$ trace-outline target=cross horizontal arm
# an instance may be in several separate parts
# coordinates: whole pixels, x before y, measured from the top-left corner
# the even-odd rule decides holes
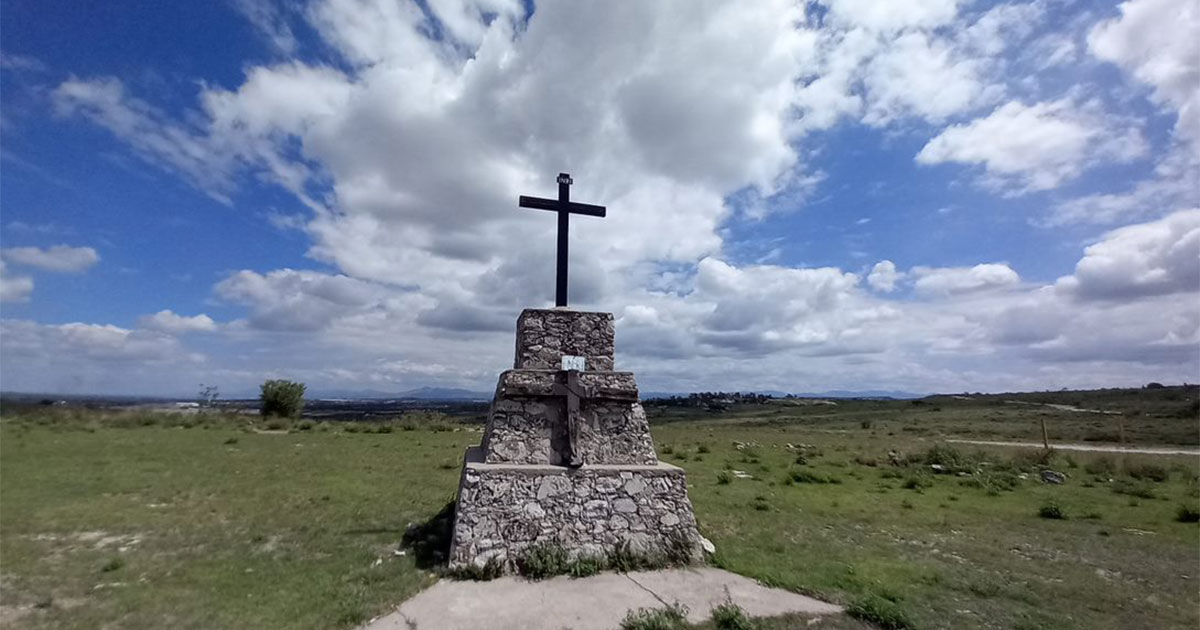
[[[519,206],[522,207],[540,209],[552,211],[558,211],[562,204],[558,200],[524,196],[519,196]],[[602,206],[572,202],[567,202],[567,211],[574,214],[602,217],[606,217],[606,208]]]

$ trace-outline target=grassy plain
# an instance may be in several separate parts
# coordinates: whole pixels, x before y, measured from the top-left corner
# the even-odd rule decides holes
[[[919,628],[1191,628],[1199,626],[1200,526],[1177,521],[1181,507],[1200,511],[1200,460],[1192,456],[1162,457],[1055,453],[1046,459],[1030,449],[935,447],[950,435],[984,439],[1040,439],[1040,414],[1051,414],[1051,437],[1081,442],[1109,430],[1116,417],[1023,404],[949,398],[943,401],[741,405],[715,414],[690,408],[649,406],[661,458],[686,468],[701,531],[718,547],[713,563],[775,585],[820,596]],[[349,423],[306,423],[285,431],[261,432],[242,418],[4,411],[0,426],[0,626],[18,628],[348,628],[395,605],[437,579],[425,553],[395,554],[409,524],[428,521],[453,498],[462,449],[479,440],[479,427],[412,421],[378,426],[368,433]],[[1199,429],[1184,400],[1122,401],[1126,441],[1140,445],[1194,444]],[[1064,485],[1042,484],[1037,472],[1048,467],[1069,475]],[[841,617],[816,627],[860,627],[859,621]],[[775,620],[770,628],[807,627],[805,620]],[[1038,513],[1053,504],[1066,519],[1042,518]]]

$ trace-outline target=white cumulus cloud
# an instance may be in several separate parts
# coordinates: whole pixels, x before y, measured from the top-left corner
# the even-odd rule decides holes
[[[1194,296],[1200,289],[1200,209],[1191,209],[1176,212],[1156,221],[1119,228],[1108,233],[1098,242],[1086,248],[1083,258],[1077,263],[1074,274],[1058,280],[1057,287],[1076,297],[1125,300],[1151,295],[1190,293]]]
[[[216,324],[207,314],[199,314],[191,317],[179,315],[170,310],[166,309],[151,315],[142,316],[138,321],[139,328],[171,334],[176,334],[192,332],[210,332],[216,330]]]
[[[27,302],[34,287],[34,280],[28,276],[12,274],[7,268],[4,262],[0,259],[0,302]]]
[[[1018,192],[1051,189],[1075,177],[1089,166],[1105,162],[1128,162],[1146,154],[1148,147],[1139,129],[1093,112],[1092,104],[1078,104],[1068,99],[1029,105],[1016,101],[1007,102],[985,117],[948,127],[925,145],[916,157],[918,163],[928,165],[950,162],[973,164],[983,167],[988,185]]]
[[[31,247],[13,247],[0,250],[0,255],[9,262],[33,267],[49,271],[75,273],[83,271],[97,263],[101,259],[92,247],[73,247],[65,245],[58,245],[47,248]]]
[[[917,266],[912,269],[911,273],[914,278],[914,287],[919,293],[938,295],[948,295],[968,293],[985,290],[1011,287],[1017,285],[1020,280],[1019,275],[1006,264],[988,263],[967,267],[951,267],[937,268]]]
[[[897,282],[905,276],[904,272],[899,272],[893,262],[889,260],[884,260],[875,264],[867,277],[867,281],[870,286],[875,289],[882,292],[889,292],[894,291],[897,287]]]
[[[1137,79],[1153,88],[1153,97],[1164,106],[1178,112],[1177,133],[1195,143],[1200,143],[1200,39],[1196,35],[1200,30],[1200,6],[1189,0],[1132,0],[1119,4],[1121,17],[1101,22],[1090,32],[1087,39],[1089,50],[1099,58],[1116,64],[1128,71]]]

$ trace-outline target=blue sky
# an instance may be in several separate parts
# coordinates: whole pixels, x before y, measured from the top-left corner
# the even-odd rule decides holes
[[[573,172],[575,199],[609,205],[609,218],[573,221],[572,304],[617,314],[620,368],[635,369],[646,389],[901,389],[920,392],[1105,386],[1197,379],[1200,339],[1200,77],[1196,6],[1184,0],[1134,0],[1124,3],[828,0],[822,3],[641,3],[637,6],[539,6],[501,0],[414,3],[347,0],[78,4],[13,0],[0,7],[5,32],[0,67],[0,376],[5,390],[184,395],[201,382],[244,393],[271,376],[305,380],[313,389],[397,391],[428,384],[486,389],[508,362],[515,315],[553,300],[553,220],[516,206],[516,194],[552,195],[557,172]]]

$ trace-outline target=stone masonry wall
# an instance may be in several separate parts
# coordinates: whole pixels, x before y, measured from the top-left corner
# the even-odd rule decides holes
[[[565,465],[561,458],[567,441],[566,426],[561,398],[509,397],[493,401],[483,445],[486,463],[541,464]],[[584,464],[619,464],[650,465],[658,462],[654,449],[643,407],[640,403],[596,399],[581,401],[579,444]]]
[[[461,479],[450,561],[451,567],[473,563],[481,567],[492,559],[511,565],[527,547],[539,544],[559,544],[573,555],[608,555],[624,542],[641,554],[664,549],[672,539],[682,539],[699,554],[699,535],[686,489],[685,471],[669,464],[643,467],[585,467],[574,471],[556,467],[500,466],[467,463]]]
[[[609,371],[614,370],[614,332],[613,315],[609,313],[575,311],[567,309],[526,309],[520,315],[517,326],[515,368],[552,369],[561,369],[561,359],[564,354],[586,357],[586,370]]]

